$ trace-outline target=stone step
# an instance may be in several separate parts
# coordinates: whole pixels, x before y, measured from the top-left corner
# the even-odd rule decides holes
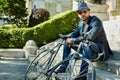
[[[93,63],[96,68],[107,71],[115,73],[116,75],[120,75],[120,60],[116,60],[110,59],[106,61],[98,61]]]
[[[13,58],[25,58],[25,53],[23,49],[0,49],[0,57]]]
[[[120,60],[120,50],[112,50],[113,54],[114,55],[110,56],[111,59]]]
[[[96,80],[120,80],[120,76],[110,72],[98,69],[96,69]]]
[[[120,80],[120,76],[117,75],[113,73],[106,71],[98,69],[96,69],[96,80]],[[64,73],[60,73],[56,75],[54,74],[53,76],[59,77],[61,80],[64,80],[62,79],[65,75]],[[67,76],[70,76],[68,75],[70,74],[66,75]],[[70,78],[69,80],[71,80]],[[89,79],[88,78],[88,80],[89,80]]]

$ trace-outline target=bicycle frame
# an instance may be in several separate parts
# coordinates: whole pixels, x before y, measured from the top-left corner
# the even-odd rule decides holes
[[[62,40],[62,42],[57,44],[57,45],[50,50],[50,51],[54,50],[54,48],[58,47],[58,49],[54,52],[56,53],[51,54],[50,58],[47,64],[49,64],[44,68],[46,69],[46,73],[50,71],[49,69],[51,65],[57,54],[60,48],[63,44],[64,40]]]

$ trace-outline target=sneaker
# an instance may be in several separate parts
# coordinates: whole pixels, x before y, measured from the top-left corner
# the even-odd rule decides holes
[[[85,76],[78,76],[73,80],[87,80],[87,77]]]
[[[66,68],[61,66],[58,70],[55,71],[56,74],[60,73],[64,73],[66,70]]]

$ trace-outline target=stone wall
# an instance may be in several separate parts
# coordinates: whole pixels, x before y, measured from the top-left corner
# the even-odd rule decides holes
[[[120,16],[115,17],[117,18],[112,18],[111,20],[107,21],[103,21],[104,28],[107,35],[107,38],[109,42],[110,46],[112,49],[113,50],[115,50],[120,51],[120,37],[119,39],[120,33],[120,25],[119,27],[120,23],[119,20],[120,22]]]
[[[111,15],[114,16],[120,15],[120,0],[115,0],[117,1],[116,4],[117,4],[116,9],[115,11],[111,11]]]
[[[66,10],[71,10],[72,8],[72,0],[54,0],[50,2],[46,2],[45,4],[46,8],[50,13],[51,17],[52,16],[58,13],[68,11]],[[57,5],[59,8],[59,10],[57,10]]]
[[[39,7],[39,8],[46,8],[49,11],[51,16],[55,15],[56,14],[61,12],[64,12],[64,11],[71,10],[72,9],[72,2],[73,0],[45,0],[43,1],[43,0],[41,0],[39,1],[39,0],[27,0],[26,5],[27,8],[28,8],[29,16],[31,14],[32,11],[32,9],[34,7],[35,4],[37,6],[37,9]],[[33,1],[36,1],[36,2],[33,2]],[[43,4],[43,3],[45,3]],[[42,6],[43,5],[43,6]]]
[[[103,21],[105,21],[109,20],[109,15],[107,11],[108,7],[108,5],[104,3],[105,4],[103,4],[89,3],[90,2],[87,3],[89,7],[91,10],[91,15],[94,15],[98,17]]]

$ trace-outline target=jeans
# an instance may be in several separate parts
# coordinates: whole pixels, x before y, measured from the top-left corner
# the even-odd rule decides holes
[[[97,54],[91,50],[89,46],[87,45],[89,44],[83,43],[82,43],[81,47],[80,52],[84,58],[86,58],[90,60],[92,58],[96,58],[97,56]],[[63,59],[62,57],[63,61],[67,56],[68,58],[69,53],[70,55],[71,49],[71,48],[75,50],[76,52],[77,48],[78,47],[74,47],[68,48],[70,47],[66,46],[66,43],[63,48]],[[84,61],[82,61],[80,69],[80,71],[83,71],[84,69],[85,68],[89,65]],[[91,45],[94,47],[97,52],[100,52],[99,47],[96,45],[98,44],[96,44],[92,42],[91,41]],[[69,63],[69,61],[67,61],[63,63],[62,66],[63,67],[67,68],[67,66]],[[86,71],[84,71],[83,74],[88,72]],[[82,74],[81,73],[81,75],[82,75]]]

